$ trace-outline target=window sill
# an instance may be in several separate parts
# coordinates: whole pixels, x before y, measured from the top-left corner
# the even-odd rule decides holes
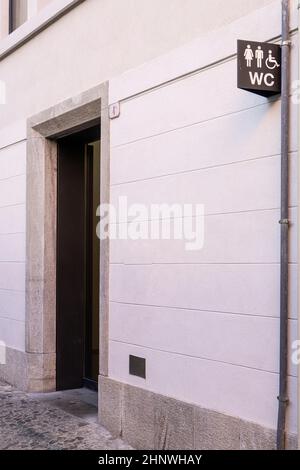
[[[51,4],[46,7],[38,14],[31,18],[17,29],[0,41],[0,61],[20,47],[62,16],[80,3],[81,3],[85,0],[54,0]]]

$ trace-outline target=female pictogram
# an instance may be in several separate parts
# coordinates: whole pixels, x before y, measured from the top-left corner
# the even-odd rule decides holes
[[[252,61],[254,58],[254,54],[252,50],[250,45],[247,45],[247,47],[244,53],[244,56],[247,63],[247,67],[251,67],[252,63]]]

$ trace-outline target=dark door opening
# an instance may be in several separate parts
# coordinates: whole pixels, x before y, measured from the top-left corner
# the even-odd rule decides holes
[[[100,125],[58,140],[58,182],[57,205],[57,313],[56,336],[56,362],[57,390],[72,389],[86,386],[96,389],[98,379],[99,365],[99,270],[100,242],[96,234],[96,210],[100,202]]]

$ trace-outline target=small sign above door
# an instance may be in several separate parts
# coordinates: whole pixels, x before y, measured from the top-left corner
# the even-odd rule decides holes
[[[281,48],[279,45],[270,43],[238,40],[237,56],[238,72],[238,88],[258,94],[266,97],[278,94],[281,92]]]

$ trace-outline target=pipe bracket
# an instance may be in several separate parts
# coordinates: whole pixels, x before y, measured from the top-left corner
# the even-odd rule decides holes
[[[279,219],[279,224],[284,225],[290,225],[290,223],[289,219],[281,219],[280,221]]]
[[[280,403],[289,404],[290,400],[286,397],[282,397],[278,396],[277,399]]]
[[[281,42],[281,46],[286,46],[291,47],[292,43],[292,41],[290,40],[286,40]]]

